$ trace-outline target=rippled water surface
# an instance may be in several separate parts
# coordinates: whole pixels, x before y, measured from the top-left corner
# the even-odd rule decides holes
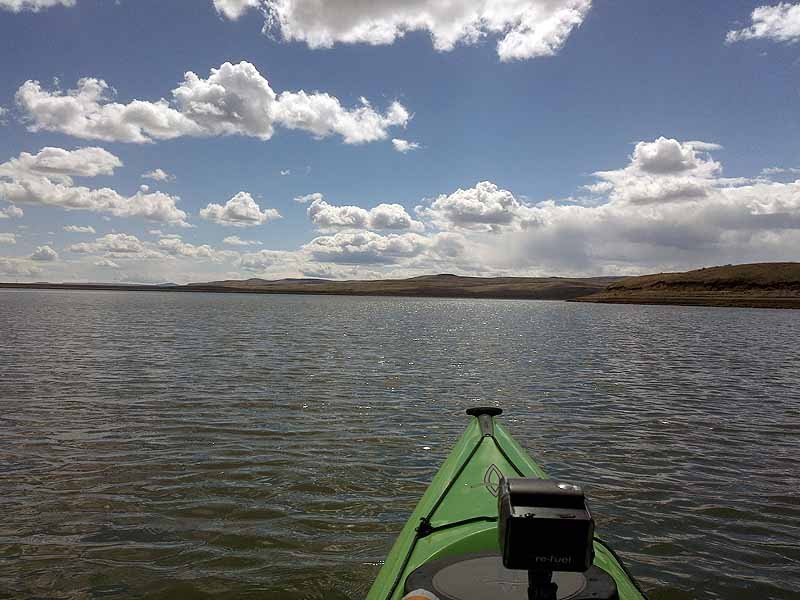
[[[550,473],[586,485],[601,533],[615,546],[653,599],[725,598],[739,600],[800,597],[800,311],[582,305],[551,302],[143,293],[4,291],[0,293],[0,598],[265,598],[361,600],[394,538],[444,457],[467,423],[463,408],[485,403],[502,405],[510,431]]]

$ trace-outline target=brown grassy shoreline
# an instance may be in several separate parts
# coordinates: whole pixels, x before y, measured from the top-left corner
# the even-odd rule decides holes
[[[572,302],[616,304],[660,305],[747,308],[800,309],[800,298],[786,297],[750,297],[746,296],[708,295],[704,296],[700,295],[671,296],[642,294],[626,296],[616,296],[608,294],[598,294],[598,295],[573,299]]]
[[[679,273],[663,273],[627,278],[611,284],[604,290],[575,300],[581,302],[628,304],[690,305],[701,306],[764,308],[800,308],[800,263],[756,263],[714,267]]]

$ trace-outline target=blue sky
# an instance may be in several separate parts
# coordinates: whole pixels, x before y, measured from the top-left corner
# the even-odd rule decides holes
[[[433,0],[380,0],[369,15],[355,0],[330,1],[330,11],[307,12],[312,0],[198,0],[191,2],[68,0],[0,0],[0,105],[5,109],[0,139],[0,280],[186,281],[225,277],[318,275],[337,278],[399,276],[448,271],[467,274],[570,275],[632,273],[761,260],[798,260],[800,233],[800,4],[555,0],[457,1],[454,14],[442,14]],[[108,88],[91,104],[74,102],[80,78],[106,81]],[[164,127],[141,126],[145,108],[150,118],[173,119]],[[157,168],[171,176],[162,182],[141,177]],[[197,75],[190,86],[183,77],[189,70]],[[231,236],[258,244],[236,245]],[[172,91],[181,86],[185,105]],[[64,231],[70,225],[95,231]],[[379,24],[365,34],[364,23]]]

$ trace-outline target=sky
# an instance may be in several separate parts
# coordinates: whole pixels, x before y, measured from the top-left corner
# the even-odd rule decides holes
[[[568,0],[223,0],[0,0],[0,281],[176,283],[257,277],[381,278],[443,273],[483,276],[624,275],[747,262],[800,260],[800,3]]]

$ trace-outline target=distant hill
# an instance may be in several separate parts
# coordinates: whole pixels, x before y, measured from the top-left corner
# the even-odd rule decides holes
[[[575,299],[584,302],[654,304],[673,304],[781,308],[800,308],[800,262],[761,263],[719,266],[678,273],[663,273],[627,278],[610,284],[606,289],[594,294]]]
[[[405,279],[361,280],[336,281],[320,279],[244,280],[232,280],[217,282],[192,284],[188,287],[210,291],[223,287],[225,291],[243,291],[269,293],[305,293],[347,295],[363,295],[494,298],[571,299],[599,291],[620,278],[609,277],[577,278],[544,277],[540,278],[510,277],[487,278],[481,277],[467,277],[448,274],[422,276]]]
[[[179,292],[248,293],[277,294],[306,294],[472,298],[492,298],[562,300],[603,303],[660,304],[781,308],[800,308],[800,263],[759,263],[705,268],[681,273],[662,273],[637,277],[599,277],[577,278],[547,277],[471,277],[449,274],[427,275],[403,279],[337,281],[315,278],[269,280],[256,278],[177,285],[173,284],[147,285],[89,283],[36,283],[30,284],[0,283],[0,288],[108,290]]]
[[[251,278],[244,280],[226,280],[201,283],[193,283],[187,284],[187,287],[209,286],[230,287],[241,287],[254,288],[262,286],[273,286],[287,284],[304,284],[327,283],[331,280],[312,278],[291,278],[276,280],[269,280],[258,278]]]
[[[0,283],[0,287],[63,289],[112,290],[116,289],[150,291],[175,292],[272,293],[389,296],[490,298],[505,298],[562,300],[573,299],[598,292],[622,278],[616,277],[563,278],[559,277],[467,277],[448,274],[440,274],[401,279],[337,281],[313,278],[270,280],[255,278],[243,280],[229,280],[183,285],[156,286],[150,285],[80,284],[39,283],[35,284],[16,284]]]

